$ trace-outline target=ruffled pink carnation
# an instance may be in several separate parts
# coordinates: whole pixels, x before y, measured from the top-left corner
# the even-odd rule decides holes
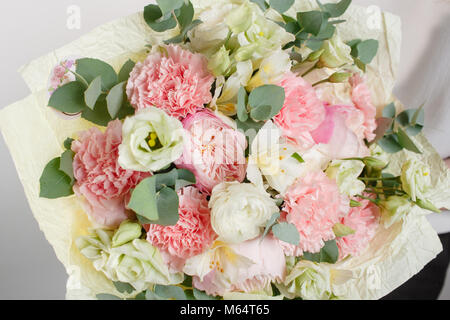
[[[339,250],[339,259],[345,258],[348,255],[357,256],[365,249],[366,249],[369,243],[375,235],[379,222],[380,213],[378,207],[368,200],[356,199],[361,203],[361,207],[353,207],[347,215],[340,219],[340,223],[353,229],[356,233],[343,237],[337,239],[337,243]]]
[[[183,155],[175,163],[178,168],[184,168],[193,172],[197,181],[196,187],[201,191],[210,194],[212,190],[216,185],[226,181],[237,181],[242,182],[246,174],[246,164],[245,151],[247,146],[247,142],[244,134],[234,129],[228,125],[208,109],[204,109],[186,117],[183,121],[183,125],[187,133],[188,138],[186,140]]]
[[[49,92],[51,96],[55,90],[64,85],[72,81],[75,81],[75,75],[69,71],[75,71],[75,60],[70,59],[59,62],[59,64],[54,67],[51,73],[49,81]]]
[[[310,132],[316,129],[322,122],[325,118],[325,110],[322,102],[319,100],[313,87],[301,77],[297,77],[294,73],[288,72],[278,84],[285,89],[285,100],[284,105],[279,114],[274,117],[274,122],[282,131],[285,136],[304,150],[308,149],[314,145]]]
[[[131,105],[138,110],[153,106],[163,109],[170,115],[179,119],[183,118],[201,108],[212,100],[212,95],[210,91],[214,78],[208,71],[206,58],[200,54],[194,54],[175,45],[169,45],[163,47],[161,51],[155,52],[150,54],[143,63],[137,63],[130,75],[126,90]]]
[[[350,83],[352,86],[352,100],[354,104],[364,115],[364,125],[362,126],[365,130],[364,131],[365,136],[368,141],[372,141],[375,137],[375,133],[374,132],[377,127],[376,122],[376,108],[373,104],[371,98],[371,93],[364,80],[360,75],[356,73],[350,79]]]
[[[284,198],[284,204],[282,210],[282,220],[295,225],[300,235],[300,244],[295,246],[281,241],[287,256],[301,256],[304,252],[317,253],[324,245],[326,241],[336,238],[332,229],[349,210],[349,199],[345,196],[339,193],[339,189],[335,181],[330,180],[322,171],[309,173],[303,178],[299,179],[292,185],[288,189]]]
[[[141,180],[150,175],[147,173],[142,173],[130,170],[126,170],[119,166],[118,161],[118,148],[122,140],[122,124],[118,119],[109,123],[105,133],[102,133],[99,129],[95,128],[80,133],[78,140],[73,141],[72,146],[72,150],[75,154],[73,162],[73,169],[76,182],[74,186],[74,191],[77,196],[84,197],[83,203],[86,211],[96,222],[102,225],[113,227],[117,226],[124,220],[130,217],[130,213],[125,208],[125,204],[131,189],[135,187]]]
[[[205,195],[201,193],[194,187],[186,187],[178,191],[179,201],[179,220],[175,226],[164,226],[153,224],[145,226],[147,233],[147,240],[161,251],[167,263],[174,269],[179,270],[183,267],[185,260],[193,256],[200,254],[211,245],[216,236],[212,228],[210,221],[210,211],[208,207],[208,202]]]

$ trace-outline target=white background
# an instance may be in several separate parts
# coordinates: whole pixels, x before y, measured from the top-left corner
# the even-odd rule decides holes
[[[2,42],[0,53],[1,68],[0,85],[0,108],[27,97],[29,91],[16,70],[22,65],[34,59],[64,45],[106,22],[140,10],[151,1],[145,0],[114,1],[110,0],[42,0],[38,1],[24,0],[0,1],[0,38]],[[450,85],[449,71],[450,51],[450,0],[353,0],[356,4],[380,6],[382,10],[390,11],[401,16],[403,25],[403,40],[401,70],[396,92],[400,99],[409,107],[418,107],[430,92],[436,92],[440,99],[432,99],[437,109],[427,111],[427,124],[430,128],[428,134],[433,143],[444,156],[450,156],[449,143],[442,141],[441,137],[450,136],[447,126],[441,119],[442,111],[436,112],[440,108],[450,109],[450,96],[448,92]],[[12,161],[3,139],[0,139],[0,299],[64,299],[66,276],[63,266],[58,262],[52,249],[45,239],[31,213]],[[81,10],[81,28],[77,30],[69,30],[66,26],[68,16],[67,9],[71,5],[77,5]],[[442,299],[450,299],[450,280],[447,276],[447,285],[441,295]],[[445,232],[448,217],[443,216],[435,225],[441,226]]]

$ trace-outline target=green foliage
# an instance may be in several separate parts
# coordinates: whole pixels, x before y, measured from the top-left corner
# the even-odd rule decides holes
[[[293,245],[298,245],[300,242],[300,236],[296,227],[292,224],[284,222],[272,226],[272,231],[274,235],[274,236],[283,241]]]
[[[193,173],[184,169],[174,169],[169,172],[156,174],[141,181],[132,192],[130,201],[128,207],[136,213],[140,221],[145,224],[174,225],[178,222],[179,216],[178,212],[179,200],[176,190],[182,187],[196,183]]]
[[[134,287],[133,287],[128,283],[126,283],[118,281],[117,282],[113,282],[114,285],[118,292],[119,291],[121,293],[127,293],[129,294],[135,291]]]
[[[331,240],[324,243],[326,244],[322,248],[319,253],[312,253],[304,252],[302,259],[311,261],[319,263],[324,262],[333,264],[337,262],[339,255],[339,250],[336,243],[336,240]]]
[[[244,87],[241,87],[238,92],[237,112],[237,116],[240,121],[244,122],[248,120],[248,113],[247,108],[248,100],[248,96],[247,92]]]
[[[250,115],[254,120],[261,121],[267,120],[273,117],[279,113],[284,104],[285,96],[284,88],[274,85],[264,85],[254,89],[249,96],[248,103],[250,110]]]
[[[279,12],[280,14],[283,13],[288,10],[294,4],[295,0],[269,0],[270,7]]]
[[[261,239],[264,239],[265,237],[271,229],[276,223],[277,221],[280,217],[280,213],[278,212],[276,213],[274,213],[268,221],[267,221],[265,229]]]
[[[378,127],[376,134],[377,136],[375,140],[387,153],[395,153],[405,149],[417,153],[421,153],[421,152],[409,136],[414,136],[422,131],[424,124],[424,115],[423,104],[417,109],[409,109],[404,111],[397,115],[396,114],[395,103],[391,103],[383,109],[383,118],[377,120]]]
[[[53,199],[73,195],[73,179],[63,171],[61,169],[61,158],[57,157],[49,162],[45,167],[42,174],[40,178],[40,197],[44,198]],[[68,171],[68,165],[64,163],[63,168]]]
[[[298,161],[299,163],[303,163],[305,162],[303,158],[296,152],[293,154],[292,153],[292,157]]]
[[[163,32],[174,28],[178,26],[180,31],[179,35],[165,41],[166,44],[171,43],[179,43],[188,41],[187,33],[202,22],[199,20],[193,20],[194,14],[194,9],[192,4],[190,1],[178,0],[157,0],[158,5],[149,5],[144,8],[144,19],[151,29],[157,32]]]
[[[354,59],[356,66],[364,72],[366,71],[366,65],[371,63],[373,59],[376,55],[378,51],[379,45],[378,40],[370,39],[362,41],[361,39],[356,39],[347,43],[351,48],[351,54]]]
[[[72,142],[75,140],[71,138],[67,138],[64,142],[63,144],[65,149],[70,150],[71,148]]]
[[[356,232],[353,229],[340,223],[338,223],[333,226],[333,231],[336,237],[344,237],[348,235],[354,234]]]
[[[117,119],[122,119],[128,115],[133,114],[134,110],[124,98],[125,94],[125,87],[131,71],[135,65],[133,61],[129,60],[123,65],[118,76],[110,65],[98,59],[84,58],[76,61],[76,81],[71,82],[55,90],[50,99],[48,105],[64,113],[73,114],[81,113],[81,117],[98,125],[105,126],[112,120]]]
[[[266,11],[269,7],[268,3],[264,0],[250,0],[250,1],[255,3],[259,6],[262,11]]]
[[[341,0],[340,2],[336,3],[331,3],[323,4],[319,1],[317,0],[317,2],[323,11],[324,11],[330,14],[330,16],[334,18],[342,16],[346,11],[350,5],[352,1],[353,0]]]
[[[102,293],[101,294],[97,294],[96,297],[99,300],[124,300],[122,299],[121,298],[114,295]]]

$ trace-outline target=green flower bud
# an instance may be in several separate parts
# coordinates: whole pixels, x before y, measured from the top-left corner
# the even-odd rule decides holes
[[[329,82],[334,83],[343,83],[348,81],[348,80],[352,75],[351,73],[341,72],[337,72],[333,74],[328,78],[328,80]]]
[[[366,157],[362,159],[362,160],[367,167],[369,167],[380,170],[384,169],[387,165],[388,164],[383,161],[374,157]]]
[[[335,35],[330,39],[325,41],[322,47],[324,51],[320,57],[319,64],[320,67],[337,68],[347,64],[352,64],[353,60],[351,56],[351,48],[343,42],[336,32]]]
[[[415,203],[420,207],[424,209],[432,211],[436,213],[441,213],[441,210],[440,210],[436,207],[430,202],[428,200],[424,200],[418,199],[417,200]]]
[[[115,233],[112,239],[112,247],[117,247],[129,242],[140,237],[142,233],[142,229],[140,225],[137,223],[132,222],[128,221],[123,221],[125,222],[122,222],[119,228]]]
[[[308,58],[306,60],[310,62],[317,61],[315,60],[319,59],[324,52],[325,51],[324,49],[320,49],[320,50],[312,52],[313,53],[309,54]]]
[[[390,227],[394,223],[402,219],[410,212],[412,208],[412,204],[407,196],[390,196],[385,200],[380,203],[381,210],[382,214],[382,219],[386,228]]]
[[[225,75],[229,69],[231,65],[231,61],[229,56],[229,52],[230,51],[226,50],[225,46],[223,46],[214,54],[213,54],[209,60],[208,65],[208,69],[211,70],[216,77],[221,75]]]

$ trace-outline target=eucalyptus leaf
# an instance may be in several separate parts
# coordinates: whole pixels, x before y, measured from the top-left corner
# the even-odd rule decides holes
[[[194,288],[193,290],[193,294],[195,298],[195,299],[200,300],[220,300],[220,297],[216,296],[212,296],[207,294],[206,292],[198,290],[199,289]]]
[[[358,54],[358,58],[362,63],[366,65],[372,62],[373,58],[376,56],[378,49],[379,45],[378,41],[373,39],[369,39],[369,40],[362,41],[356,45],[356,47]]]
[[[158,4],[161,11],[163,15],[165,15],[174,11],[181,8],[184,4],[185,3],[184,0],[156,0],[157,4]]]
[[[125,64],[124,64],[119,72],[118,76],[118,80],[119,84],[121,82],[128,81],[131,71],[133,70],[135,66],[135,62],[129,59],[130,60],[127,60]]]
[[[175,186],[178,176],[177,169],[175,168],[170,171],[165,173],[159,173],[155,175],[154,174],[155,180],[156,191],[158,191],[167,186],[171,187]]]
[[[270,6],[281,14],[290,9],[291,5],[292,6],[295,1],[296,0],[269,0],[269,2]]]
[[[59,157],[52,160],[46,165],[40,178],[40,197],[50,199],[54,199],[69,196],[74,194],[72,186],[72,180],[67,174],[60,170],[60,157]]]
[[[75,140],[71,138],[67,138],[64,142],[63,144],[65,149],[70,150],[71,150],[71,146],[73,141]]]
[[[156,177],[152,176],[141,181],[132,192],[130,201],[128,207],[132,210],[137,214],[148,220],[155,221],[159,219],[158,210],[156,199],[155,178]]]
[[[382,138],[377,142],[380,147],[386,152],[391,154],[396,153],[402,150],[403,148],[399,143],[395,136],[393,135],[387,135],[389,136],[385,136]]]
[[[283,222],[273,226],[272,229],[274,236],[283,241],[293,245],[299,245],[300,241],[300,236],[298,231],[295,225],[289,223]]]
[[[118,292],[119,291],[121,293],[127,293],[129,294],[135,291],[134,287],[132,286],[128,283],[120,282],[121,281],[119,281],[113,282],[114,285]]]
[[[324,262],[333,264],[336,263],[339,257],[339,250],[335,240],[329,240],[331,241],[326,241],[320,252],[320,262]]]
[[[155,285],[154,293],[158,296],[165,299],[172,300],[187,300],[186,294],[184,293],[183,289],[177,286],[171,286]]]
[[[127,82],[121,82],[113,87],[108,94],[106,98],[107,108],[109,114],[112,119],[116,118],[122,106],[124,99],[124,91],[126,83]]]
[[[397,135],[399,144],[406,149],[415,153],[416,153],[420,154],[421,152],[415,144],[409,137],[405,131],[400,127],[398,129]]]
[[[248,96],[246,89],[243,87],[241,87],[238,92],[237,111],[237,116],[240,121],[244,122],[248,120],[248,114],[247,110]]]
[[[256,114],[261,115],[265,114],[268,109],[267,106],[271,106],[269,115],[268,113],[268,118],[272,118],[273,116],[277,115],[283,106],[285,98],[285,93],[284,88],[274,85],[264,85],[254,89],[249,96],[248,102],[252,112],[253,110],[263,106],[261,110]]]
[[[269,7],[269,6],[265,0],[249,0],[252,2],[257,4],[263,12],[266,11]]]
[[[180,9],[178,16],[177,14],[177,19],[180,26],[180,30],[184,30],[186,28],[192,23],[194,15],[194,9],[192,4],[190,1],[186,4],[183,4],[181,8]]]
[[[85,103],[90,109],[94,109],[96,103],[99,98],[102,94],[102,80],[101,76],[97,76],[91,83],[87,89],[84,94]]]
[[[382,112],[383,117],[388,118],[394,118],[396,115],[396,110],[395,103],[392,102],[385,107]]]
[[[280,217],[280,212],[276,212],[278,213],[274,213],[268,221],[267,221],[265,229],[263,234],[261,240],[264,239],[270,230]]]
[[[333,231],[336,237],[344,237],[355,233],[355,230],[343,224],[339,223],[338,223],[333,226]]]
[[[376,119],[377,128],[375,130],[375,137],[373,141],[370,143],[375,143],[382,139],[391,127],[394,119],[390,118],[381,117]]]
[[[71,184],[73,185],[74,181],[73,164],[73,160],[75,153],[71,150],[67,150],[62,153],[60,161],[60,165],[59,170],[63,172],[68,176],[69,176],[71,180]]]
[[[178,179],[181,179],[190,182],[191,184],[195,184],[196,183],[196,179],[194,173],[186,169],[177,169],[177,173]]]
[[[250,114],[250,115],[254,120],[261,121],[269,120],[272,116],[272,107],[269,105],[261,105],[257,107],[251,109]]]
[[[76,61],[76,72],[80,75],[89,83],[99,76],[101,76],[102,84],[102,91],[108,91],[117,83],[118,79],[117,74],[111,66],[105,62],[98,59],[87,58],[83,58]]]
[[[75,81],[66,84],[55,90],[49,100],[48,105],[49,106],[55,109],[68,114],[76,114],[82,111],[86,106],[84,99],[84,94],[85,88],[83,84],[79,82]]]
[[[152,29],[157,32],[163,32],[175,28],[177,25],[175,18],[171,15],[168,16],[168,18],[164,19],[161,9],[157,5],[151,4],[144,8],[144,19],[148,26]]]
[[[323,10],[329,13],[331,17],[335,18],[343,15],[351,4],[352,0],[342,0],[337,3],[331,3],[323,4],[318,1],[317,1],[322,10]]]
[[[153,223],[165,226],[169,226],[177,224],[179,217],[178,208],[179,210],[179,199],[177,194],[174,189],[167,187],[163,187],[156,195],[156,200],[159,219]]]
[[[90,109],[86,107],[83,111],[81,115],[82,118],[87,120],[95,124],[102,126],[107,126],[108,124],[112,119],[108,112],[106,100],[104,99],[100,99],[96,104],[93,110]]]

